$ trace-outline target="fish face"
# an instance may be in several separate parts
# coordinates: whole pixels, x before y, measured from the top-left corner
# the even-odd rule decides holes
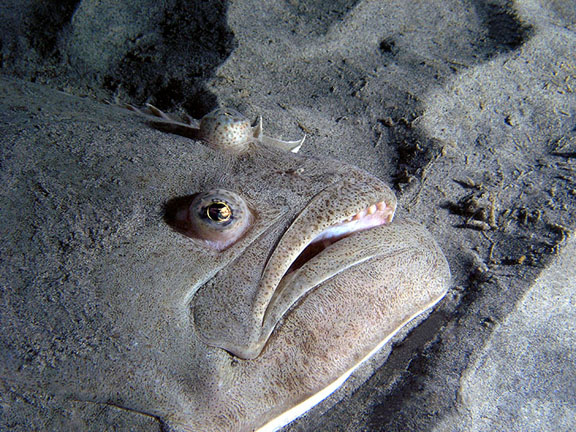
[[[188,303],[191,330],[196,338],[226,365],[213,374],[210,408],[202,412],[209,417],[196,425],[188,418],[175,421],[184,430],[201,430],[211,424],[214,430],[274,430],[308,409],[339,386],[350,373],[394,335],[403,325],[439,301],[445,293],[450,278],[446,261],[430,234],[418,223],[393,219],[397,201],[391,189],[378,179],[358,169],[332,161],[322,161],[269,148],[258,147],[226,164],[239,184],[218,184],[241,196],[252,218],[242,237],[217,256],[227,258],[226,263],[195,287]],[[194,234],[182,232],[194,242],[199,240]],[[267,188],[251,187],[267,183]],[[178,205],[170,211],[178,213]]]
[[[73,412],[71,428],[84,413],[78,404],[112,406],[159,420],[168,431],[244,431],[277,429],[311,407],[340,385],[353,370],[391,338],[403,325],[439,301],[446,292],[450,278],[446,260],[426,229],[414,222],[394,218],[395,196],[383,181],[343,163],[295,154],[261,142],[239,153],[223,151],[198,141],[155,131],[118,110],[35,87],[2,83],[6,117],[2,132],[6,154],[23,151],[29,158],[14,158],[1,165],[5,187],[2,197],[1,334],[2,381],[9,384],[9,393],[48,397],[57,407],[6,411],[5,419],[26,426],[31,415],[47,421],[62,412]]]
[[[363,235],[354,243],[349,242],[337,244],[344,238],[353,237],[358,233],[373,229],[391,222],[396,208],[396,198],[389,188],[374,178],[340,179],[335,176],[332,183],[322,189],[300,208],[294,209],[274,223],[260,239],[249,247],[266,252],[258,255],[249,250],[235,261],[234,266],[255,269],[250,278],[238,278],[232,267],[218,273],[197,292],[192,304],[195,327],[203,339],[211,345],[222,348],[241,358],[248,359],[257,357],[277,323],[288,309],[310,290],[351,267],[359,265],[377,256],[380,244],[377,236]],[[220,295],[222,287],[234,284],[237,288],[234,297]],[[272,226],[283,224],[283,229],[272,231]],[[213,314],[216,307],[222,314]],[[246,320],[237,320],[240,315]],[[264,246],[272,243],[272,248]]]

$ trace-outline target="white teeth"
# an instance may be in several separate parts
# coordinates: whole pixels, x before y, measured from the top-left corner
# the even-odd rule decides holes
[[[391,221],[392,216],[388,207],[385,202],[379,202],[369,206],[365,209],[327,228],[316,236],[311,243],[322,245],[320,242],[327,239],[328,243],[322,244],[326,247],[339,240],[353,233],[383,225]]]
[[[383,211],[387,209],[387,206],[385,202],[380,202],[370,205],[369,207],[359,212],[354,215],[343,220],[341,223],[346,223],[359,220],[368,215],[372,215],[379,211]]]

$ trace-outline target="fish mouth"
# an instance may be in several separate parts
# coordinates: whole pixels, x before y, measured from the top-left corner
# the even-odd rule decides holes
[[[307,293],[326,281],[351,267],[362,263],[378,255],[380,247],[377,240],[373,236],[375,230],[390,223],[394,217],[396,202],[388,198],[380,200],[367,206],[353,215],[344,217],[341,221],[327,227],[314,236],[290,264],[282,277],[279,281],[267,306],[262,321],[262,331],[259,345],[263,345],[277,324],[287,312],[296,305]]]
[[[309,261],[328,247],[342,239],[359,232],[390,223],[394,214],[394,209],[388,206],[386,202],[380,201],[365,208],[352,216],[346,218],[340,222],[333,225],[320,232],[317,236],[313,238],[310,242],[291,264],[282,280],[293,272],[301,268],[305,263]]]

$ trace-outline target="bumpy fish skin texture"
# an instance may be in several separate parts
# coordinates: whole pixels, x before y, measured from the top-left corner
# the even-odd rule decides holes
[[[1,206],[3,210],[0,279],[2,289],[0,346],[2,391],[7,400],[16,400],[19,394],[38,395],[60,405],[52,411],[45,407],[20,413],[6,405],[3,424],[48,424],[61,412],[74,412],[68,424],[77,426],[83,412],[77,404],[112,406],[158,419],[168,431],[232,431],[275,430],[315,403],[410,320],[438,302],[445,294],[451,277],[444,256],[425,228],[412,221],[392,219],[396,201],[391,189],[375,177],[343,163],[302,156],[263,141],[240,152],[221,150],[204,142],[151,129],[132,113],[12,81],[1,81],[3,156]],[[238,235],[222,247],[209,243],[228,227]]]

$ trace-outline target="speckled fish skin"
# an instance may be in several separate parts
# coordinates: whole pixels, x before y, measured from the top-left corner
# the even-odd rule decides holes
[[[266,425],[346,374],[413,317],[428,309],[445,295],[450,276],[445,257],[424,227],[414,222],[400,220],[344,238],[315,258],[318,265],[301,269],[302,285],[323,281],[269,312],[268,328],[263,332],[266,310],[286,263],[307,240],[320,225],[335,223],[382,199],[394,201],[393,193],[384,183],[363,171],[333,160],[320,160],[261,145],[241,154],[228,153],[196,141],[150,129],[137,117],[117,109],[9,81],[1,84],[3,154],[1,206],[3,210],[2,229],[0,370],[7,400],[20,392],[49,395],[70,410],[67,400],[110,405],[159,419],[167,430],[201,432],[272,430],[275,424]],[[166,206],[176,199],[212,189],[231,190],[243,198],[255,217],[246,234],[225,250],[217,251],[173,229],[166,220]],[[219,347],[231,341],[250,347],[245,359]],[[307,210],[319,220],[314,228],[310,218],[300,225],[297,218]],[[329,262],[347,268],[323,280],[322,272],[334,271]],[[284,235],[283,251],[274,252]],[[28,158],[11,158],[10,154],[28,154]],[[13,422],[25,421],[11,412]]]

